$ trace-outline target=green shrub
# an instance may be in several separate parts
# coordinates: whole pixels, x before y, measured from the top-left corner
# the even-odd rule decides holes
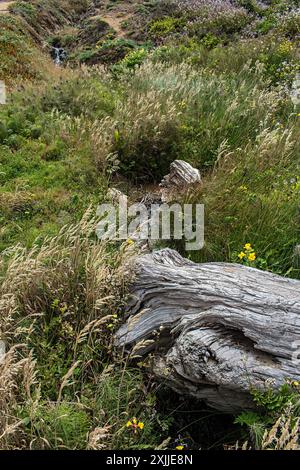
[[[277,25],[277,21],[276,17],[268,17],[263,19],[258,23],[257,28],[257,30],[259,33],[266,34],[270,31]]]
[[[298,381],[288,380],[277,389],[274,389],[271,383],[266,383],[263,389],[257,389],[253,388],[252,393],[253,398],[257,406],[257,412],[251,411],[241,413],[235,420],[235,423],[247,427],[251,444],[258,450],[275,448],[285,450],[290,449],[294,450],[299,449],[298,425],[299,421],[299,385]]]
[[[19,150],[24,142],[24,138],[23,140],[22,136],[15,134],[11,134],[5,139],[4,143],[14,150]]]
[[[74,60],[78,59],[80,63],[85,63],[89,65],[102,64],[113,64],[118,62],[123,59],[126,55],[136,47],[136,43],[132,40],[126,40],[122,38],[116,39],[110,39],[100,42],[96,48],[83,51],[71,56],[70,59]]]
[[[287,40],[282,41],[271,44],[270,50],[265,50],[259,57],[260,61],[265,65],[265,72],[270,79],[271,79],[272,83],[277,84],[281,82],[285,82],[291,84],[300,68],[299,63],[295,55],[295,47],[291,41]]]
[[[47,161],[56,161],[62,159],[64,154],[65,146],[63,142],[59,140],[52,142],[44,151],[42,155],[42,158]]]
[[[148,53],[146,49],[142,48],[134,50],[131,52],[129,52],[121,62],[121,64],[129,68],[134,68],[142,64],[146,58]]]
[[[207,33],[201,40],[201,43],[207,47],[209,48],[213,48],[217,46],[220,42],[220,39],[215,35],[211,33]]]
[[[164,17],[164,18],[153,21],[150,26],[149,30],[151,35],[155,37],[164,37],[169,35],[175,32],[176,31],[178,31],[182,30],[185,25],[185,20],[182,18]]]

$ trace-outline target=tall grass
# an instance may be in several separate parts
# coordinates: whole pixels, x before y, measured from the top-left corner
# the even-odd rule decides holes
[[[142,372],[130,368],[126,360],[112,348],[113,333],[120,323],[126,295],[126,289],[131,276],[125,261],[134,254],[134,249],[127,244],[117,247],[99,242],[95,237],[95,220],[89,210],[78,225],[65,226],[57,236],[27,250],[19,246],[12,247],[1,254],[1,285],[0,289],[1,315],[0,339],[5,342],[7,352],[0,360],[0,448],[5,449],[20,449],[24,448],[41,449],[77,449],[144,448],[159,445],[161,441],[161,432],[168,427],[155,409],[155,399],[150,400],[152,384],[143,384]],[[136,416],[146,425],[142,433],[135,434],[125,424]]]
[[[90,122],[88,133],[94,145],[94,152],[97,165],[101,169],[113,154],[119,162],[119,170],[124,175],[135,179],[159,181],[168,170],[169,165],[175,158],[182,158],[201,168],[209,168],[215,163],[220,145],[226,140],[229,148],[236,148],[254,140],[264,128],[272,127],[282,114],[287,113],[292,109],[276,90],[267,89],[262,66],[258,63],[255,70],[246,64],[237,74],[230,76],[213,72],[207,69],[196,70],[190,65],[184,63],[173,65],[154,62],[150,58],[132,75],[129,71],[121,78],[119,96],[115,96],[115,104],[113,112],[101,121]]]
[[[36,431],[41,432],[41,424],[45,419],[42,400],[59,399],[58,403],[64,396],[64,387],[68,390],[70,386],[63,377],[77,360],[77,381],[96,372],[86,359],[98,350],[99,370],[103,368],[100,355],[109,347],[110,338],[107,334],[107,325],[120,307],[119,300],[123,283],[118,260],[122,255],[118,252],[109,254],[106,248],[93,240],[94,222],[88,213],[78,226],[65,227],[56,238],[46,241],[41,248],[36,246],[29,251],[17,246],[3,253],[1,257],[1,340],[5,342],[7,351],[0,364],[1,374],[1,448],[20,447],[29,445],[30,434],[33,440]],[[75,415],[70,412],[70,420],[76,419],[76,400],[74,395]],[[74,377],[74,369],[68,379]],[[104,335],[99,343],[100,334]],[[72,394],[77,392],[74,386]],[[57,390],[57,383],[62,388]],[[43,378],[46,382],[41,386]],[[88,415],[82,418],[88,420]]]
[[[193,259],[200,261],[238,261],[237,254],[247,242],[252,243],[256,250],[258,258],[256,262],[257,267],[281,274],[299,278],[299,261],[295,249],[299,239],[298,179],[299,151],[299,122],[292,116],[289,127],[285,128],[278,124],[275,129],[263,129],[254,142],[248,143],[245,147],[231,151],[227,148],[220,150],[217,164],[212,175],[206,178],[201,194],[194,195],[193,199],[204,203],[206,210],[206,245],[201,252],[192,254]]]

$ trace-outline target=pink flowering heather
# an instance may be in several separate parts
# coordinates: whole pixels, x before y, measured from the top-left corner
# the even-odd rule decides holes
[[[173,0],[179,10],[183,13],[186,12],[196,13],[202,10],[211,10],[216,14],[220,12],[230,11],[234,11],[238,8],[229,0]]]
[[[202,36],[209,32],[217,34],[227,33],[231,33],[244,27],[248,22],[250,17],[247,11],[232,1],[228,0],[171,0],[174,10],[178,16],[185,17],[188,21],[186,27],[189,34],[198,36]]]

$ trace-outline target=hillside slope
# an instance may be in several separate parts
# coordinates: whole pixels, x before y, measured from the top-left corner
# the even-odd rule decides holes
[[[270,437],[275,422],[277,436],[289,429],[290,441],[282,443],[299,448],[298,428],[291,429],[291,421],[298,423],[299,384],[290,376],[275,390],[271,381],[252,391],[256,410],[236,415],[217,415],[204,405],[179,396],[152,378],[151,360],[131,362],[114,347],[114,334],[123,321],[131,276],[124,266],[140,249],[132,239],[115,242],[99,241],[95,235],[97,205],[109,201],[108,190],[114,187],[128,195],[129,202],[141,201],[145,193],[155,192],[174,159],[184,160],[200,170],[203,184],[179,202],[205,204],[205,245],[202,250],[186,252],[184,240],[159,242],[155,248],[168,245],[195,262],[234,262],[300,280],[299,227],[300,156],[299,49],[300,25],[299,1],[213,0],[90,1],[86,0],[17,0],[0,17],[0,78],[8,87],[8,103],[0,108],[0,339],[7,350],[0,367],[0,449],[102,449],[192,448],[230,448],[247,440],[250,448],[280,448],[280,438],[275,442]],[[64,52],[60,67],[53,62],[51,54],[59,48]]]

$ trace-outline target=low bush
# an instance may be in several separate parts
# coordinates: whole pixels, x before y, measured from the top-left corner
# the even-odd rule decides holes
[[[150,26],[149,30],[151,35],[152,35],[157,38],[167,36],[177,31],[181,31],[185,25],[185,22],[183,18],[164,17],[164,18],[154,21]]]
[[[136,48],[136,43],[132,40],[127,40],[118,38],[116,39],[108,39],[100,42],[96,48],[80,51],[70,56],[71,62],[77,60],[81,63],[84,63],[89,65],[102,64],[114,64],[122,60],[129,53]]]
[[[274,390],[272,386],[272,380],[264,385],[262,390],[253,389],[252,393],[254,401],[257,405],[257,411],[247,412],[243,412],[237,417],[235,422],[242,426],[246,426],[248,431],[247,442],[246,447],[258,450],[299,450],[299,382],[288,379],[285,383],[280,386],[278,390]]]

